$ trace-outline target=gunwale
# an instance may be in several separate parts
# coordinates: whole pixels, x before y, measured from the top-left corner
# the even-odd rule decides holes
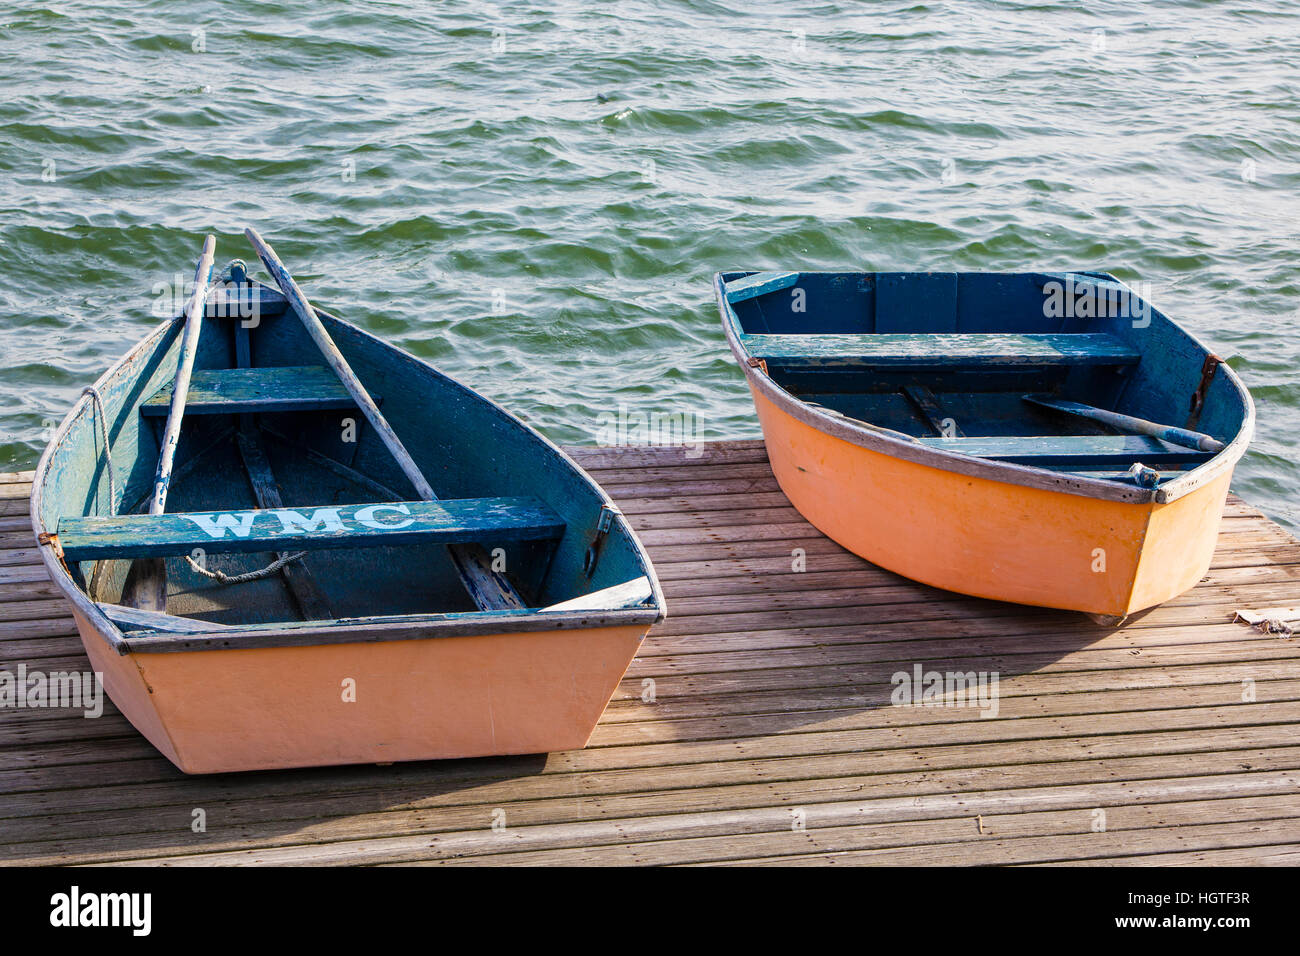
[[[317,306],[316,313],[326,322],[338,323],[371,344],[392,354],[394,359],[419,368],[471,400],[482,403],[489,411],[527,435],[538,446],[537,453],[553,455],[593,492],[626,537],[651,588],[651,604],[631,609],[550,611],[539,608],[520,611],[483,611],[392,616],[385,615],[306,622],[279,622],[273,626],[226,627],[171,636],[157,632],[122,631],[73,580],[49,536],[57,530],[47,527],[42,517],[46,478],[52,461],[77,418],[91,409],[91,396],[82,393],[57,428],[33,472],[29,512],[40,558],[56,587],[95,632],[117,654],[258,648],[358,641],[356,629],[364,627],[364,642],[579,629],[635,624],[649,626],[667,617],[663,592],[645,548],[625,516],[601,486],[561,448],[501,406],[405,350]],[[165,319],[117,360],[92,384],[99,390],[126,373],[132,364],[165,337],[179,332],[184,322],[184,314]],[[274,299],[279,293],[260,281],[249,279],[261,299]],[[208,296],[206,308],[230,286],[215,282]]]
[[[1243,423],[1227,446],[1208,460],[1156,489],[1149,489],[1099,478],[1079,477],[1029,465],[985,459],[922,444],[906,434],[852,418],[809,404],[788,391],[762,370],[748,363],[752,356],[741,341],[741,323],[726,295],[724,277],[754,270],[734,269],[714,273],[715,296],[727,342],[750,387],[794,418],[822,432],[861,447],[945,471],[1095,499],[1146,504],[1165,504],[1175,501],[1231,471],[1244,454],[1254,434],[1256,412],[1253,400],[1241,379],[1226,362],[1218,365],[1244,406]],[[1180,325],[1169,321],[1205,355],[1213,354],[1201,341]],[[1079,273],[1119,284],[1136,296],[1125,283],[1106,272]],[[807,270],[799,275],[838,274]]]

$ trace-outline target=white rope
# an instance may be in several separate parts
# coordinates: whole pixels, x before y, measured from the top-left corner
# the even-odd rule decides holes
[[[82,394],[90,396],[99,427],[100,435],[104,450],[109,488],[109,506],[108,511],[110,515],[114,514],[114,507],[116,500],[115,480],[107,429],[107,419],[101,395],[94,385],[84,387]]]
[[[196,573],[225,585],[232,585],[261,579],[273,575],[286,565],[303,557],[307,552],[302,551],[282,556],[264,568],[237,575],[228,575],[223,572],[204,568],[189,555],[185,556],[189,565]],[[90,396],[98,422],[101,439],[104,449],[104,455],[109,486],[109,515],[113,514],[116,497],[115,478],[107,430],[107,420],[101,395],[93,385],[84,387],[82,394]]]
[[[264,568],[237,575],[228,575],[218,570],[210,570],[199,564],[192,556],[186,555],[185,558],[192,570],[201,575],[227,585],[243,583],[268,577],[276,573],[286,565],[303,557],[308,552],[300,551],[295,553],[282,556]]]

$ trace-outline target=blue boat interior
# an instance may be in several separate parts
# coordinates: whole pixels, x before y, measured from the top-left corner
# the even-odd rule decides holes
[[[56,531],[66,566],[78,587],[98,603],[119,604],[131,560],[157,556],[166,560],[166,614],[222,625],[253,626],[290,622],[478,611],[447,546],[475,548],[506,578],[528,608],[543,609],[653,574],[639,544],[596,485],[553,446],[494,404],[412,357],[322,311],[322,322],[439,497],[423,502],[279,293],[263,285],[224,283],[208,302],[164,515],[146,515],[177,366],[183,319],[163,324],[99,384],[111,453],[112,483],[94,402],[82,401],[47,459],[37,530]],[[208,577],[194,567],[236,578],[302,549],[302,556],[264,578],[233,583]]]
[[[777,385],[805,403],[914,438],[925,445],[987,459],[1116,481],[1163,484],[1209,460],[1216,454],[1061,411],[1033,399],[1074,403],[1179,429],[1192,429],[1227,445],[1240,431],[1249,412],[1245,397],[1199,343],[1133,291],[1106,273],[864,273],[728,272],[715,279],[725,318],[752,363],[762,365]],[[1143,479],[1129,472],[1137,462],[1148,468]]]

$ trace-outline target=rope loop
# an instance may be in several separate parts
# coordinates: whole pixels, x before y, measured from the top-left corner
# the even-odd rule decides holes
[[[225,585],[239,584],[261,579],[273,575],[286,565],[303,557],[308,552],[300,551],[295,553],[282,556],[264,568],[237,575],[229,575],[218,570],[212,570],[202,567],[192,556],[186,555],[186,560],[192,570],[201,575]]]
[[[92,404],[98,423],[101,440],[103,445],[109,486],[109,503],[108,514],[113,515],[116,499],[115,479],[107,428],[107,420],[102,397],[95,386],[91,385],[83,388],[82,394],[90,396]]]

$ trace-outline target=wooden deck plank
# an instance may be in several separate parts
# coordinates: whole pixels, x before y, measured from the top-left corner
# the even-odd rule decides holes
[[[1286,821],[1300,809],[1300,798],[1287,794],[1240,799],[1211,800],[1150,806],[1116,806],[1106,808],[1107,832],[1095,834],[1089,830],[1096,808],[994,815],[972,814],[963,818],[938,821],[902,821],[885,824],[863,823],[838,826],[820,821],[801,830],[793,829],[788,811],[782,828],[748,833],[736,825],[732,833],[719,836],[687,836],[641,843],[633,842],[557,851],[501,853],[491,856],[460,856],[437,861],[454,865],[508,864],[543,865],[573,865],[580,860],[598,865],[669,865],[730,862],[740,859],[797,860],[809,854],[822,854],[879,853],[897,865],[913,848],[930,856],[929,862],[938,862],[946,853],[947,863],[978,855],[991,843],[1010,847],[1012,853],[1024,854],[1035,838],[1032,852],[1042,845],[1059,846],[1051,837],[1068,836],[1087,852],[1104,853],[1124,844],[1113,835],[1124,834],[1133,848],[1161,829],[1210,824],[1234,825],[1244,821]],[[429,852],[407,849],[412,860],[430,860]],[[311,861],[286,855],[280,859],[287,863]],[[1290,833],[1300,833],[1300,821],[1291,821]]]
[[[1050,863],[1094,860],[1100,863],[1144,849],[1154,853],[1235,847],[1252,847],[1265,851],[1275,843],[1290,844],[1300,839],[1300,820],[1291,815],[1257,821],[1225,821],[1212,824],[1181,825],[1145,830],[1047,836],[980,842],[976,845],[963,845],[959,851],[963,862],[969,865]],[[882,849],[853,850],[792,856],[772,856],[756,859],[732,858],[725,862],[734,864],[789,865],[951,865],[954,847],[941,844]]]
[[[644,537],[661,576],[671,611],[623,678],[587,749],[566,754],[186,778],[153,751],[109,703],[97,721],[64,711],[0,709],[0,860],[27,863],[561,864],[565,863],[858,865],[872,863],[1295,863],[1300,842],[1300,645],[1230,622],[1235,606],[1300,603],[1300,543],[1239,498],[1230,498],[1212,571],[1193,591],[1118,628],[1100,628],[1078,615],[963,598],[915,584],[851,556],[804,523],[779,492],[759,440],[667,448],[568,449],[608,489]],[[30,475],[0,476],[0,667],[86,668],[75,626],[39,562],[26,521]],[[969,707],[891,707],[894,675],[919,663],[924,669],[999,672],[998,717],[985,719]],[[209,832],[197,836],[188,827],[193,806],[208,810]],[[1107,811],[1107,833],[1093,833],[1091,813]],[[791,830],[792,808],[804,809],[804,830]],[[506,812],[505,831],[490,828],[496,809]],[[807,570],[791,567],[798,547]]]
[[[391,834],[423,834],[426,838],[414,848],[425,857],[447,857],[469,852],[503,853],[525,848],[597,845],[647,839],[716,833],[789,831],[790,810],[761,802],[747,807],[743,798],[732,805],[618,817],[617,812],[645,806],[617,803],[594,814],[589,800],[577,799],[561,804],[532,801],[506,805],[511,824],[504,832],[482,827],[485,807],[453,807],[432,812],[416,808],[377,810],[350,817],[335,815],[356,797],[325,794],[307,804],[278,803],[256,809],[241,801],[224,801],[207,808],[239,826],[242,839],[255,827],[266,841],[291,846],[285,824],[295,820],[301,824],[291,838],[319,843],[345,840],[381,827]],[[1269,771],[1260,773],[1117,782],[921,796],[881,797],[869,800],[828,800],[805,807],[808,823],[817,826],[923,820],[971,819],[973,815],[1038,811],[1089,811],[1099,806],[1146,807],[1187,801],[1294,795],[1300,776],[1296,771]],[[100,862],[130,857],[118,847],[120,830],[137,822],[131,815],[118,811],[70,819],[67,826],[50,817],[18,821],[6,831],[12,838],[41,843],[47,858],[98,858]],[[150,856],[174,855],[176,843],[167,833],[150,833]],[[204,852],[236,851],[240,840],[227,836],[204,842]],[[22,847],[12,842],[2,849],[18,853]]]
[[[1058,866],[1191,866],[1199,867],[1256,865],[1294,867],[1300,864],[1300,843],[1269,846],[1159,853],[1137,856],[1114,856],[1101,859],[1052,861],[1041,865]]]
[[[986,817],[985,830],[994,825],[1000,829],[981,834],[975,816],[943,821],[899,821],[886,824],[858,823],[846,826],[820,825],[798,831],[791,826],[792,812],[753,814],[718,815],[705,813],[674,819],[656,819],[658,840],[636,841],[643,828],[631,826],[624,836],[612,825],[522,829],[518,834],[508,828],[500,840],[492,831],[430,839],[426,836],[392,837],[383,840],[299,845],[275,849],[168,858],[157,862],[176,864],[227,865],[253,862],[282,865],[314,865],[349,862],[354,863],[433,862],[455,865],[512,864],[521,865],[656,865],[729,861],[747,853],[764,852],[780,856],[881,846],[906,852],[916,841],[928,850],[944,847],[958,859],[967,843],[986,844],[996,840],[992,833],[1023,834],[1030,838],[1069,834],[1084,842],[1092,809]],[[1300,809],[1300,798],[1291,793],[1243,799],[1212,800],[1155,807],[1112,807],[1108,815],[1118,821],[1110,833],[1136,834],[1135,844],[1154,827],[1171,827],[1207,821],[1229,825],[1243,821],[1283,821]],[[532,842],[542,849],[510,852],[509,848]],[[1291,838],[1300,833],[1300,822],[1292,821]],[[726,829],[717,835],[695,835]],[[1098,841],[1107,849],[1113,841]]]

